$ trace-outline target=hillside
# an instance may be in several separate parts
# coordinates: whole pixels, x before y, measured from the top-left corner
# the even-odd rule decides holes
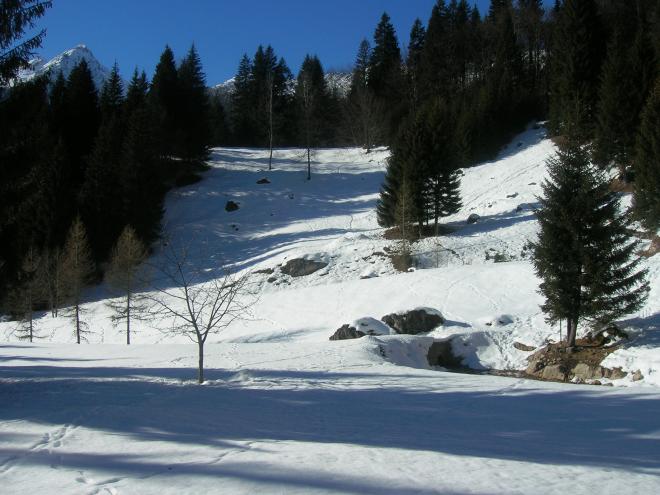
[[[614,379],[615,388],[542,382],[431,369],[425,357],[432,338],[458,337],[455,348],[472,368],[522,369],[529,354],[512,347],[517,341],[534,347],[558,336],[558,329],[547,326],[539,309],[538,282],[523,248],[537,231],[533,211],[553,145],[540,127],[523,132],[495,161],[465,170],[462,185],[464,208],[445,222],[453,231],[437,240],[428,239],[413,246],[418,267],[400,274],[385,254],[393,245],[377,225],[374,209],[388,154],[386,150],[324,149],[315,154],[311,181],[306,181],[303,158],[299,150],[277,150],[273,171],[267,172],[267,151],[250,149],[215,149],[203,181],[171,192],[166,203],[166,230],[170,242],[188,241],[205,249],[195,261],[211,268],[221,262],[233,270],[249,271],[259,296],[250,314],[208,341],[206,384],[193,385],[196,349],[186,337],[167,334],[167,321],[136,324],[133,346],[122,346],[125,336],[110,323],[104,286],[89,291],[85,317],[90,326],[89,343],[75,346],[70,321],[41,314],[36,324],[44,338],[34,345],[21,344],[12,335],[14,323],[0,323],[0,385],[5,406],[0,409],[0,475],[8,493],[58,492],[75,489],[87,493],[185,493],[194,478],[195,492],[221,489],[229,493],[378,493],[383,494],[480,493],[656,493],[660,487],[660,450],[653,438],[657,429],[660,342],[655,336],[660,306],[660,257],[647,259],[653,289],[645,309],[622,323],[633,339],[607,359],[627,370],[643,372],[644,380]],[[389,335],[337,342],[327,340],[342,323],[418,307],[440,310],[448,322],[427,336]],[[326,268],[305,277],[283,275],[282,263],[300,257],[328,263]],[[224,211],[228,200],[238,203],[238,211]],[[465,222],[472,212],[482,217],[473,225]],[[158,264],[163,254],[158,250],[149,262]]]

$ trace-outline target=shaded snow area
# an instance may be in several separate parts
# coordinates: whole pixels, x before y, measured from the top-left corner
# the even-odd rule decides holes
[[[630,374],[612,387],[550,383],[477,374],[457,374],[429,368],[426,355],[434,339],[453,338],[453,350],[473,369],[524,370],[528,354],[513,344],[535,347],[559,338],[559,328],[548,327],[538,306],[542,301],[526,245],[538,232],[534,214],[547,159],[555,149],[540,129],[531,129],[517,137],[496,161],[465,170],[462,184],[463,210],[444,221],[452,233],[414,243],[415,268],[401,274],[387,255],[397,242],[385,240],[376,220],[375,208],[388,154],[387,150],[327,149],[315,153],[309,182],[301,150],[276,150],[272,171],[268,171],[267,150],[216,149],[202,181],[171,193],[166,201],[165,231],[171,242],[185,241],[204,248],[197,261],[211,272],[220,264],[246,273],[260,296],[245,319],[208,338],[206,384],[194,385],[197,348],[184,336],[169,336],[153,323],[136,322],[131,346],[121,345],[126,337],[111,323],[104,285],[88,291],[85,317],[91,331],[86,344],[75,346],[71,322],[40,313],[35,323],[43,339],[33,345],[17,342],[12,321],[0,325],[0,493],[163,494],[211,493],[246,494],[429,494],[660,493],[660,332],[660,255],[646,260],[653,288],[646,307],[621,322],[631,340],[606,358],[605,365],[643,374],[644,379],[633,382]],[[380,318],[417,308],[442,314],[446,323],[425,335],[398,335]],[[297,277],[283,272],[283,265],[296,258],[315,261],[313,273]],[[345,323],[373,335],[354,340],[328,341],[330,336]],[[239,206],[236,211],[225,211],[228,200]],[[162,257],[157,247],[151,262],[158,264]],[[465,222],[472,213],[480,216],[475,224]]]

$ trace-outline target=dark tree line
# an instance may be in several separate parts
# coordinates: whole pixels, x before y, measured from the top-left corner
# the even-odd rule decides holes
[[[199,57],[193,46],[178,65],[169,46],[164,50],[151,83],[136,69],[126,87],[116,65],[102,87],[97,89],[85,60],[74,68],[66,80],[61,73],[54,80],[46,76],[8,88],[0,102],[0,236],[0,299],[14,312],[12,301],[26,300],[11,293],[22,293],[38,278],[46,289],[31,297],[33,308],[50,306],[52,310],[72,302],[78,308],[78,288],[99,279],[121,232],[129,225],[140,243],[148,245],[159,236],[164,194],[171,187],[191,180],[207,158],[212,135],[212,110]],[[90,258],[83,264],[91,266],[73,287],[65,281],[71,274],[69,241],[74,229],[78,239],[83,239]]]

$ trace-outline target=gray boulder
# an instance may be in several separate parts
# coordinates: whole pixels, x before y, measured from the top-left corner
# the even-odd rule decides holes
[[[239,209],[239,204],[233,201],[229,200],[226,204],[225,209],[227,212],[231,212],[235,211]]]
[[[281,269],[282,273],[294,277],[306,276],[314,273],[326,267],[328,263],[304,259],[293,259],[287,262]]]
[[[343,340],[354,339],[362,337],[366,334],[357,330],[355,327],[345,324],[336,331],[336,332],[328,339],[332,341],[337,340]]]
[[[474,213],[472,215],[471,213],[467,219],[467,224],[474,224],[478,222],[480,218],[480,217],[478,214]]]
[[[381,320],[395,330],[398,334],[417,334],[429,332],[441,325],[445,322],[444,317],[437,311],[421,308],[402,313],[396,313],[383,316]]]

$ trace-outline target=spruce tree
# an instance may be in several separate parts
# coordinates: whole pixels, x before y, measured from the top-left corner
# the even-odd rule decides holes
[[[384,128],[384,134],[388,142],[392,143],[397,132],[399,122],[404,112],[402,104],[405,95],[404,88],[404,79],[402,58],[395,30],[387,13],[383,13],[380,21],[375,30],[373,47],[371,53],[369,68],[368,86],[373,91],[380,103]]]
[[[597,324],[606,324],[641,307],[647,295],[649,284],[645,281],[646,271],[637,269],[640,260],[635,253],[638,244],[630,238],[628,218],[621,214],[618,196],[610,191],[607,176],[590,164],[588,151],[575,139],[569,139],[559,147],[556,157],[548,161],[549,179],[544,182],[538,217],[540,231],[533,251],[535,271],[541,280],[540,293],[547,299],[541,307],[549,323],[567,320],[567,346],[575,347],[578,322],[587,321]]]
[[[82,60],[70,73],[66,86],[66,105],[64,129],[64,141],[71,164],[72,169],[70,174],[73,188],[72,197],[84,179],[86,164],[85,159],[91,153],[98,131],[101,120],[98,99],[98,92],[86,61]]]
[[[582,141],[592,137],[598,98],[598,82],[603,56],[603,40],[598,10],[595,0],[565,0],[561,8],[554,39],[551,83],[550,122],[552,130],[557,133],[564,133],[569,122],[573,122],[572,132],[577,133]],[[576,111],[578,116],[575,121]]]
[[[69,231],[62,255],[61,277],[62,277],[65,300],[71,305],[66,314],[72,319],[75,326],[74,331],[76,342],[79,345],[87,332],[87,325],[82,319],[83,312],[82,303],[82,294],[85,286],[92,281],[95,269],[84,226],[79,216],[74,221]]]
[[[635,174],[635,182],[634,203],[636,215],[640,218],[645,227],[654,233],[660,226],[660,79],[659,77],[645,107],[637,140],[634,168]]]
[[[345,106],[345,115],[346,127],[349,131],[352,141],[355,145],[365,147],[367,154],[381,138],[382,125],[380,120],[381,110],[375,95],[368,84],[369,70],[369,62],[371,54],[371,48],[368,40],[363,39],[359,46],[354,67],[352,72],[350,88]]]
[[[108,79],[103,85],[99,99],[99,103],[102,120],[108,120],[120,116],[124,100],[124,93],[123,82],[119,74],[119,69],[117,63],[115,63]]]
[[[149,85],[145,71],[139,73],[137,68],[135,68],[127,89],[124,105],[124,114],[125,118],[129,118],[132,113],[139,108],[143,108],[146,106],[148,99]]]
[[[159,154],[163,157],[168,157],[174,155],[176,151],[179,110],[181,101],[179,86],[178,75],[173,52],[170,47],[166,46],[156,67],[149,94],[149,98],[152,111],[157,123],[159,148]]]
[[[244,54],[240,62],[237,73],[234,79],[234,90],[231,96],[231,125],[236,145],[247,145],[251,144],[251,138],[254,133],[254,127],[253,110],[254,102],[252,96],[252,63],[247,54]]]
[[[406,70],[408,90],[408,95],[411,106],[411,111],[416,113],[420,99],[421,62],[424,46],[426,31],[420,19],[416,19],[411,30],[408,48],[408,54],[406,62]]]
[[[178,153],[182,159],[192,162],[202,162],[208,159],[210,136],[209,103],[206,86],[205,77],[200,59],[194,44],[178,68],[179,98],[179,118],[176,124],[176,133]]]
[[[632,5],[625,5],[618,10],[617,24],[608,48],[607,58],[604,63],[599,96],[598,117],[595,135],[594,159],[603,166],[613,163],[619,167],[622,177],[627,169],[632,163],[636,136],[639,125],[641,113],[653,81],[654,69],[653,51],[647,35],[647,23],[642,12]]]
[[[41,46],[45,33],[43,29],[25,40],[20,41],[25,32],[34,28],[36,19],[41,18],[52,5],[52,1],[34,0],[4,0],[0,6],[0,89],[14,78],[20,68],[28,68],[28,63],[35,50]]]

